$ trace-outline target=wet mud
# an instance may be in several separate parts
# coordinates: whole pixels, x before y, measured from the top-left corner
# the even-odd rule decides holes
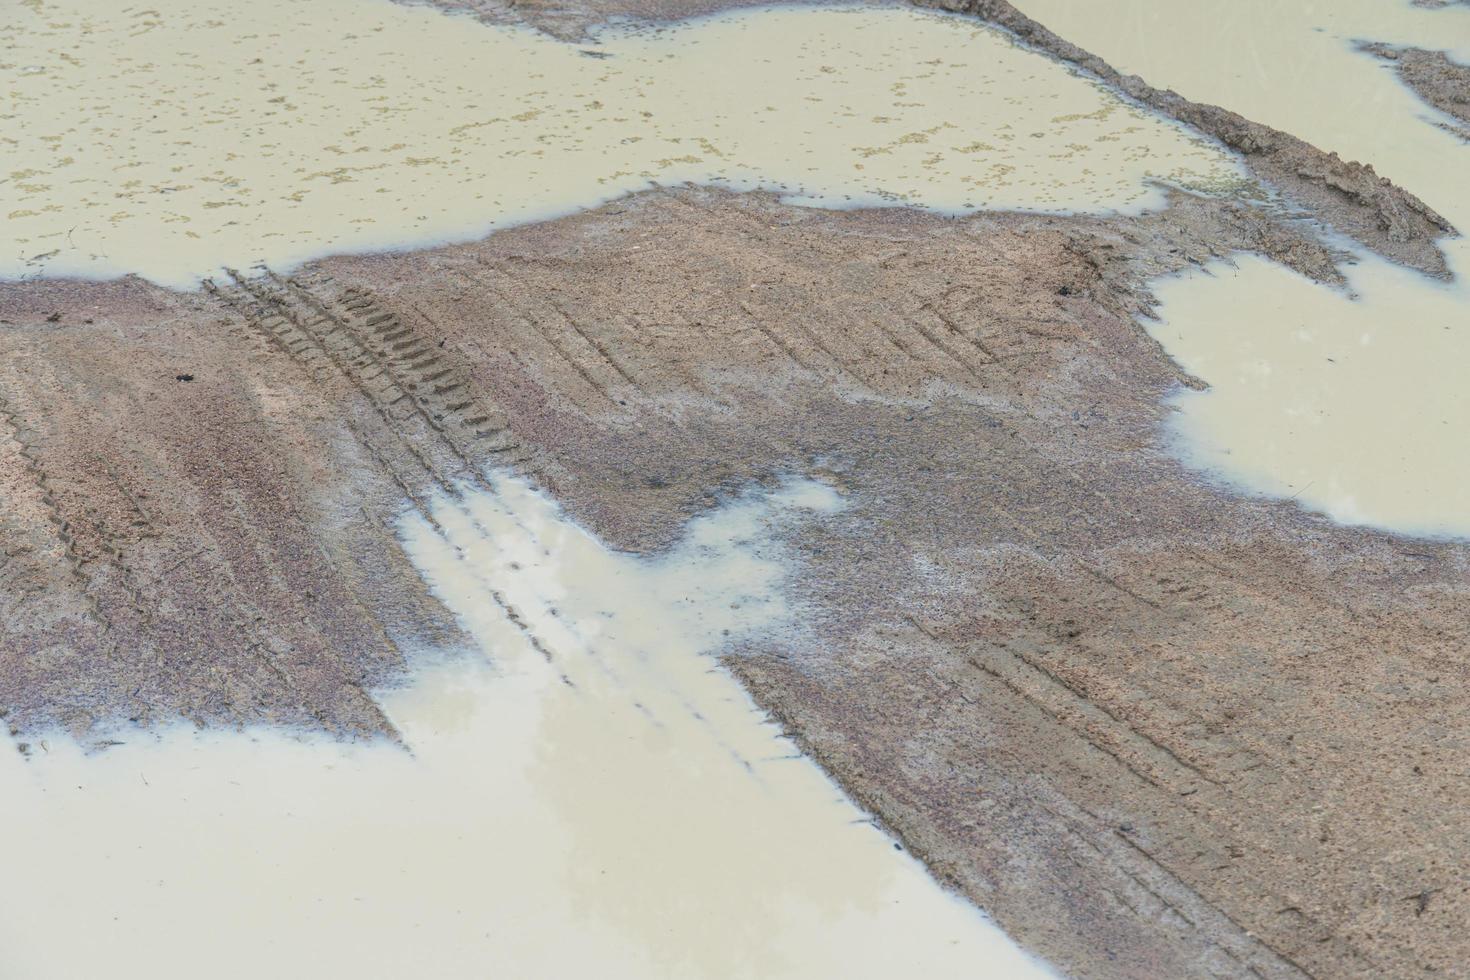
[[[1155,310],[1153,281],[1249,251],[1320,282],[1343,284],[1344,253],[1323,227],[1420,270],[1442,275],[1448,222],[1405,190],[1292,136],[1122,75],[999,1],[974,0],[965,9],[1239,151],[1258,179],[1293,205],[1169,192],[1165,209],[1133,216],[815,211],[763,194],[665,187],[475,242],[406,254],[324,258],[292,271],[245,266],[187,294],[139,281],[0,283],[0,480],[6,497],[0,699],[14,741],[28,754],[59,728],[98,748],[112,723],[281,724],[391,741],[406,737],[366,691],[401,676],[415,648],[469,649],[473,641],[422,582],[395,535],[405,502],[420,512],[498,467],[523,475],[612,547],[656,555],[676,545],[690,520],[759,485],[808,474],[843,496],[843,520],[796,522],[784,536],[804,635],[738,641],[724,659],[757,700],[875,819],[1028,949],[1077,977],[1372,977],[1454,973],[1470,953],[1462,862],[1470,809],[1460,788],[1470,709],[1459,656],[1470,621],[1470,545],[1343,526],[1293,503],[1206,483],[1162,442],[1177,391],[1200,387],[1137,322]],[[525,8],[569,37],[611,13]]]
[[[122,433],[70,394],[84,380],[14,372],[4,379],[12,411],[47,427],[26,440],[37,463],[18,487],[59,512],[26,560],[49,576],[39,596],[13,608],[0,680],[18,739],[61,720],[83,737],[136,704],[218,725],[287,720],[392,733],[347,669],[388,668],[404,643],[453,625],[405,609],[374,647],[359,636],[362,616],[331,624],[300,616],[334,581],[310,563],[359,536],[388,568],[397,544],[371,517],[392,498],[420,501],[491,464],[519,469],[615,546],[655,552],[724,495],[785,472],[814,472],[847,494],[845,521],[794,533],[792,553],[816,643],[744,647],[729,666],[830,772],[944,879],[971,896],[1023,944],[1076,976],[1407,972],[1455,955],[1439,926],[1461,914],[1446,860],[1457,824],[1454,738],[1406,738],[1393,756],[1381,740],[1433,699],[1435,731],[1454,732],[1470,705],[1445,673],[1465,620],[1465,547],[1340,528],[1295,506],[1206,489],[1156,442],[1166,393],[1189,380],[1132,321],[1152,305],[1146,280],[1239,248],[1267,252],[1323,278],[1335,275],[1332,254],[1296,227],[1241,206],[1179,195],[1170,210],[1127,220],[986,214],[959,221],[903,212],[819,213],[758,195],[658,191],[565,220],[503,232],[477,244],[408,255],[323,260],[290,277],[258,273],[188,296],[140,284],[7,286],[8,342],[97,349],[87,384],[135,406]],[[108,485],[77,463],[85,450],[114,460],[115,497],[168,506],[141,545],[119,538],[131,512],[92,506]],[[252,495],[282,508],[334,500],[336,520],[247,517]],[[112,654],[113,620],[140,606],[131,657]],[[163,465],[212,475],[141,495]],[[299,621],[320,639],[289,647],[274,632]],[[231,619],[218,644],[199,641],[205,615]],[[254,485],[222,463],[265,456]],[[307,433],[276,426],[268,408],[310,422]],[[157,552],[188,556],[204,542],[197,562],[144,564]],[[153,571],[135,597],[120,586],[133,571]],[[212,580],[209,603],[176,599]],[[1433,893],[1425,913],[1397,894]],[[156,338],[147,323],[195,325]],[[38,654],[69,652],[42,671]]]
[[[1329,148],[1319,148],[1293,135],[1249,119],[1220,106],[1197,103],[1169,89],[1158,89],[1139,77],[1122,75],[1104,60],[1052,32],[1004,0],[935,0],[932,6],[968,13],[1011,31],[1028,44],[1086,70],[1128,96],[1217,139],[1242,155],[1246,165],[1258,178],[1341,233],[1384,256],[1438,276],[1449,274],[1436,240],[1455,232],[1453,225],[1413,194],[1377,174],[1371,165],[1340,157]]]
[[[1051,977],[960,896],[944,891],[758,712],[735,680],[708,655],[732,638],[800,633],[785,586],[779,528],[796,513],[817,521],[840,514],[842,499],[825,485],[797,480],[734,500],[691,524],[678,544],[656,560],[610,551],[521,480],[499,476],[485,489],[461,487],[402,520],[404,551],[475,642],[462,657],[422,650],[403,677],[370,693],[403,741],[362,744],[260,726],[241,732],[113,725],[107,751],[90,753],[67,738],[49,738],[32,757],[0,752],[1,838],[12,885],[0,893],[0,967],[7,977],[153,976],[238,978],[309,973],[316,977],[483,976],[652,978],[887,977]]]

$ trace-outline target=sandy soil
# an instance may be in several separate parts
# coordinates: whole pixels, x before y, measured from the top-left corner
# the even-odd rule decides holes
[[[57,721],[81,735],[99,718],[153,719],[182,715],[203,723],[255,719],[318,725],[345,732],[381,732],[382,719],[361,688],[383,668],[401,664],[399,644],[458,642],[451,618],[431,601],[392,537],[402,491],[374,458],[370,437],[352,438],[373,421],[363,399],[304,375],[272,335],[255,333],[207,297],[173,294],[131,279],[103,285],[45,283],[0,286],[0,483],[7,505],[0,517],[5,553],[0,582],[6,632],[0,647],[0,702],[16,730]]]
[[[448,614],[426,596],[392,536],[396,513],[497,464],[526,472],[614,546],[648,551],[670,543],[689,516],[749,482],[800,471],[830,482],[851,500],[841,520],[813,520],[793,541],[810,644],[731,651],[730,667],[826,768],[944,878],[980,903],[1017,939],[1075,977],[1398,976],[1455,972],[1470,953],[1461,869],[1470,810],[1461,784],[1470,710],[1457,651],[1470,621],[1470,547],[1338,527],[1286,503],[1242,497],[1202,484],[1159,445],[1164,395],[1190,383],[1133,321],[1150,310],[1147,280],[1236,250],[1259,252],[1327,282],[1339,275],[1316,222],[1426,271],[1444,271],[1434,238],[1446,225],[1409,194],[1299,140],[1117,74],[996,1],[969,8],[1235,147],[1290,207],[1176,197],[1167,211],[1138,218],[1050,218],[1004,213],[952,220],[894,210],[834,214],[785,206],[765,196],[665,189],[469,245],[405,255],[328,259],[289,276],[245,269],[199,294],[175,294],[140,282],[0,284],[0,489],[4,490],[0,704],[22,740],[58,722],[82,738],[105,738],[105,722],[186,716],[208,725],[271,721],[392,735],[363,688],[391,672],[414,645],[461,643]],[[611,11],[553,13],[568,32]]]

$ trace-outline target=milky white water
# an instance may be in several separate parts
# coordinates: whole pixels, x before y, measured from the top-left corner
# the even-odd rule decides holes
[[[984,207],[1133,212],[1162,202],[1155,179],[1213,188],[1239,181],[1235,165],[1213,146],[965,18],[898,8],[749,10],[658,29],[606,28],[592,44],[570,45],[522,27],[490,25],[388,0],[155,0],[147,6],[65,0],[4,0],[0,46],[0,276],[137,274],[184,289],[224,265],[289,265],[314,256],[474,239],[497,227],[566,214],[654,184],[697,183],[784,191],[797,201],[829,207],[904,203],[953,213]]]
[[[772,528],[839,509],[839,497],[821,485],[794,483],[769,498],[747,498],[692,524],[683,543],[657,562],[611,552],[520,482],[501,478],[496,491],[438,503],[433,513],[444,534],[416,515],[404,521],[405,546],[434,589],[478,639],[482,648],[456,660],[425,658],[406,685],[378,696],[408,748],[340,744],[277,733],[118,732],[124,743],[87,757],[65,737],[50,738],[26,760],[12,748],[0,752],[0,976],[8,978],[220,978],[749,977],[1023,977],[1049,975],[965,902],[943,891],[758,714],[738,684],[709,655],[723,642],[782,627],[800,607],[783,596],[783,568]],[[539,651],[493,597],[496,593],[537,639]]]
[[[1416,533],[1470,535],[1470,388],[1463,381],[1470,354],[1470,240],[1444,243],[1458,281],[1449,287],[1368,256],[1349,272],[1351,294],[1332,290],[1253,257],[1211,264],[1209,276],[1194,273],[1158,284],[1162,321],[1145,326],[1183,366],[1211,386],[1209,392],[1181,392],[1171,437],[1186,460],[1250,490],[1294,499],[1339,520]],[[1470,231],[1470,146],[1438,127],[1441,117],[1398,81],[1390,65],[1356,50],[1356,41],[1377,40],[1444,51],[1470,64],[1470,7],[1427,10],[1386,0],[1279,3],[1274,0],[1124,0],[1085,4],[1059,0],[1017,0],[1024,11],[1123,70],[1201,101],[1219,104],[1366,163],[1418,195],[1462,230]]]

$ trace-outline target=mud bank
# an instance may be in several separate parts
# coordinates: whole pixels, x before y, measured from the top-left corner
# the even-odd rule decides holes
[[[13,725],[24,734],[64,719],[83,737],[138,702],[221,725],[271,718],[391,731],[344,667],[370,667],[332,622],[309,618],[315,645],[286,646],[287,614],[320,607],[303,596],[315,555],[369,542],[389,556],[397,542],[369,522],[381,497],[418,501],[490,464],[519,468],[617,547],[658,550],[726,493],[782,472],[814,472],[846,494],[843,521],[789,529],[794,577],[815,642],[748,644],[728,663],[827,769],[938,874],[973,898],[1019,941],[1076,976],[1130,976],[1318,972],[1400,974],[1459,955],[1440,927],[1463,914],[1445,859],[1459,827],[1455,731],[1470,731],[1470,699],[1444,678],[1465,621],[1465,548],[1340,528],[1295,507],[1203,487],[1156,442],[1166,396],[1185,377],[1132,322],[1151,305],[1147,279],[1237,249],[1259,250],[1332,277],[1331,253],[1290,226],[1245,207],[1183,196],[1161,214],[1109,219],[986,214],[958,221],[905,212],[820,213],[755,195],[663,191],[449,250],[318,263],[292,278],[257,275],[192,297],[132,284],[6,286],[8,341],[71,372],[65,385],[17,369],[2,379],[37,468],[12,492],[51,498],[68,530],[22,561],[48,601],[77,609],[48,621],[36,595],[18,601],[0,675]],[[303,480],[260,474],[277,507],[322,506],[333,519],[242,521],[226,462],[248,452]],[[246,625],[203,650],[192,639],[198,608],[169,597],[219,575],[208,610]],[[87,504],[126,491],[154,506],[156,536],[133,545],[126,515]],[[129,658],[109,657],[97,614],[136,628]],[[377,656],[390,665],[423,624],[404,611]],[[1420,731],[1422,699],[1435,699],[1434,732],[1384,743],[1383,731]],[[103,393],[134,407],[126,429],[104,425]],[[139,497],[141,474],[184,475]],[[250,572],[261,548],[276,556],[272,575]],[[1430,891],[1427,912],[1399,897]],[[72,466],[86,452],[112,470]],[[91,577],[67,578],[68,553]]]
[[[1470,314],[1470,291],[1463,282],[1433,283],[1374,256],[1347,269],[1347,290],[1329,291],[1255,261],[1214,264],[1205,276],[1184,276],[1159,286],[1162,322],[1149,329],[1187,370],[1212,387],[1208,392],[1181,391],[1172,430],[1191,461],[1250,491],[1278,494],[1352,523],[1371,523],[1409,533],[1470,534],[1470,499],[1462,496],[1462,434],[1470,424],[1470,401],[1452,376]],[[1470,197],[1463,176],[1466,145],[1444,131],[1446,118],[1429,112],[1371,55],[1399,49],[1361,42],[1364,32],[1462,50],[1470,46],[1470,23],[1360,0],[1290,11],[1192,0],[1164,7],[1136,0],[1104,15],[1045,0],[1026,0],[1134,70],[1227,103],[1249,106],[1281,125],[1347,149],[1403,180],[1457,225],[1470,221]],[[1216,24],[1221,43],[1195,55],[1149,41],[1155,35],[1182,36],[1203,19]],[[1470,250],[1460,238],[1442,243],[1449,270],[1462,273],[1470,262]],[[1256,52],[1262,67],[1242,73],[1233,60],[1240,51]]]
[[[1123,75],[1102,58],[1063,38],[1004,0],[925,0],[924,4],[970,14],[1011,31],[1028,44],[1086,70],[1128,96],[1217,139],[1240,154],[1257,177],[1340,232],[1384,256],[1442,277],[1448,272],[1435,240],[1455,231],[1452,225],[1412,193],[1378,175],[1369,164],[1339,157],[1292,134],[1251,120],[1222,106],[1196,102],[1170,89],[1157,88],[1135,75]]]

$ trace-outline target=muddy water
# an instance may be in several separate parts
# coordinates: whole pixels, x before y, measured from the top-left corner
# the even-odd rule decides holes
[[[1183,458],[1247,489],[1298,500],[1342,522],[1374,524],[1408,532],[1470,534],[1470,387],[1458,381],[1470,359],[1470,303],[1464,289],[1429,283],[1416,274],[1375,259],[1355,271],[1356,300],[1314,284],[1281,267],[1255,257],[1242,257],[1234,265],[1215,264],[1213,278],[1176,279],[1158,285],[1164,320],[1147,326],[1187,371],[1211,383],[1210,391],[1180,393],[1173,428]]]
[[[1462,379],[1470,354],[1470,241],[1445,242],[1456,283],[1441,284],[1367,256],[1349,272],[1350,290],[1332,290],[1256,259],[1214,263],[1207,271],[1159,284],[1162,320],[1146,327],[1184,367],[1211,386],[1209,392],[1181,392],[1170,435],[1185,460],[1245,489],[1293,499],[1336,519],[1414,533],[1470,535],[1470,390]],[[1220,104],[1363,162],[1407,187],[1463,230],[1470,230],[1470,146],[1439,127],[1440,116],[1400,83],[1388,65],[1355,49],[1360,40],[1442,49],[1470,62],[1470,8],[1432,11],[1382,0],[1281,4],[1260,0],[1123,0],[1103,5],[1047,0],[1019,0],[1025,12],[1125,70],[1198,100]]]
[[[0,121],[0,276],[136,274],[184,288],[225,265],[288,265],[325,253],[377,250],[476,238],[494,228],[568,213],[656,183],[692,182],[783,191],[807,203],[833,207],[904,203],[952,213],[982,207],[1133,212],[1160,201],[1155,179],[1213,188],[1239,179],[1232,162],[1211,147],[969,20],[899,8],[750,10],[655,30],[607,29],[591,44],[571,45],[531,31],[378,0],[252,0],[160,0],[146,7],[67,0],[11,2],[0,26]]]
[[[502,479],[495,494],[475,493],[404,522],[405,546],[435,590],[473,632],[483,647],[455,660],[425,658],[408,684],[376,695],[408,746],[347,746],[279,733],[118,732],[121,743],[88,758],[63,737],[33,747],[29,763],[13,750],[0,751],[0,862],[0,975],[8,977],[554,977],[1019,977],[1047,975],[970,906],[942,890],[755,712],[742,690],[708,654],[723,642],[787,628],[801,597],[786,597],[775,528],[837,511],[841,500],[821,485],[795,483],[766,498],[746,498],[692,524],[684,543],[654,563],[610,552],[520,482]]]
[[[1456,143],[1455,138],[1430,126],[1413,126],[1413,120],[1441,118],[1395,79],[1391,66],[1355,50],[1358,41],[1381,41],[1447,51],[1470,62],[1470,7],[1427,10],[1404,0],[1136,0],[1079,3],[1074,0],[1012,0],[1019,9],[1071,41],[1109,61],[1119,71],[1138,74],[1156,86],[1172,88],[1194,101],[1224,106],[1251,119],[1284,130],[1322,148],[1369,164],[1443,212],[1452,204],[1432,192],[1457,169],[1441,152]]]

